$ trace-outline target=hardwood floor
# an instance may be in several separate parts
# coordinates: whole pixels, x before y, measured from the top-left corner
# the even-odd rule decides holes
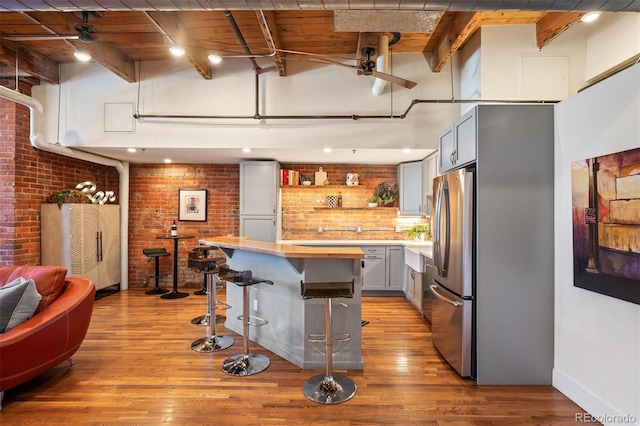
[[[82,346],[73,358],[75,366],[63,363],[38,378],[6,392],[0,422],[3,426],[38,424],[96,424],[265,425],[302,424],[369,425],[383,424],[406,425],[474,424],[479,425],[558,425],[575,423],[575,414],[584,411],[551,386],[477,386],[473,381],[460,378],[439,355],[430,340],[430,328],[404,298],[365,297],[363,301],[363,318],[370,323],[363,327],[363,371],[336,371],[353,379],[359,387],[354,398],[342,404],[327,406],[308,401],[300,389],[305,380],[322,371],[302,370],[251,342],[251,351],[268,355],[272,362],[267,370],[254,376],[232,377],[221,372],[220,362],[228,356],[242,351],[241,337],[218,325],[217,334],[234,336],[235,342],[231,348],[210,354],[192,352],[190,343],[203,336],[206,328],[191,326],[191,319],[206,312],[206,297],[191,295],[185,299],[167,300],[144,294],[142,289],[132,289],[97,300],[88,334]]]

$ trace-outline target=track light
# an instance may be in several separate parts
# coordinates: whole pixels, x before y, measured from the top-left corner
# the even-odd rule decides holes
[[[595,21],[600,16],[600,12],[594,11],[593,12],[589,12],[584,15],[580,18],[582,22],[584,22],[586,23]]]
[[[222,58],[220,55],[216,54],[211,54],[207,56],[209,60],[212,64],[217,64],[221,63],[222,59]]]
[[[175,57],[180,57],[184,55],[185,51],[181,46],[177,45],[172,45],[169,49],[172,55],[177,56]]]
[[[76,50],[74,53],[74,55],[79,61],[86,62],[90,61],[92,58],[90,54],[87,51],[83,50]]]

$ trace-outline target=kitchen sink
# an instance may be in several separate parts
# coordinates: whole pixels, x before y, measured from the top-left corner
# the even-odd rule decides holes
[[[415,271],[421,273],[425,272],[425,264],[422,253],[409,247],[405,247],[404,251],[405,257],[404,255],[405,264]]]

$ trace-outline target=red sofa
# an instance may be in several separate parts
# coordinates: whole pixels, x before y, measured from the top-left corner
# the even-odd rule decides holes
[[[34,280],[38,292],[42,297],[33,316],[21,324],[0,335],[0,410],[4,392],[45,372],[71,357],[78,349],[86,336],[92,313],[95,296],[95,286],[92,281],[81,277],[68,277],[66,268],[54,266],[0,266],[0,287],[20,277]]]

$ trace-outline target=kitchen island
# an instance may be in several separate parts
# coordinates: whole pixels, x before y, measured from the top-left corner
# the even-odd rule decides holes
[[[354,298],[335,299],[333,306],[333,330],[335,334],[348,333],[351,339],[346,342],[333,342],[333,368],[338,369],[363,369],[361,337],[361,261],[364,255],[361,249],[356,247],[337,247],[333,246],[311,247],[255,241],[239,237],[214,237],[200,240],[200,244],[219,248],[227,257],[228,266],[236,271],[251,270],[254,276],[273,281],[274,285],[260,284],[252,286],[249,304],[250,314],[263,318],[270,323],[262,327],[251,327],[249,334],[250,340],[303,369],[323,369],[325,364],[324,343],[313,343],[308,340],[309,334],[324,334],[324,299],[302,300],[300,282],[344,282],[354,280]],[[243,296],[242,288],[227,282],[226,302],[232,306],[226,313],[225,328],[242,335],[242,322],[236,318],[242,314]]]

